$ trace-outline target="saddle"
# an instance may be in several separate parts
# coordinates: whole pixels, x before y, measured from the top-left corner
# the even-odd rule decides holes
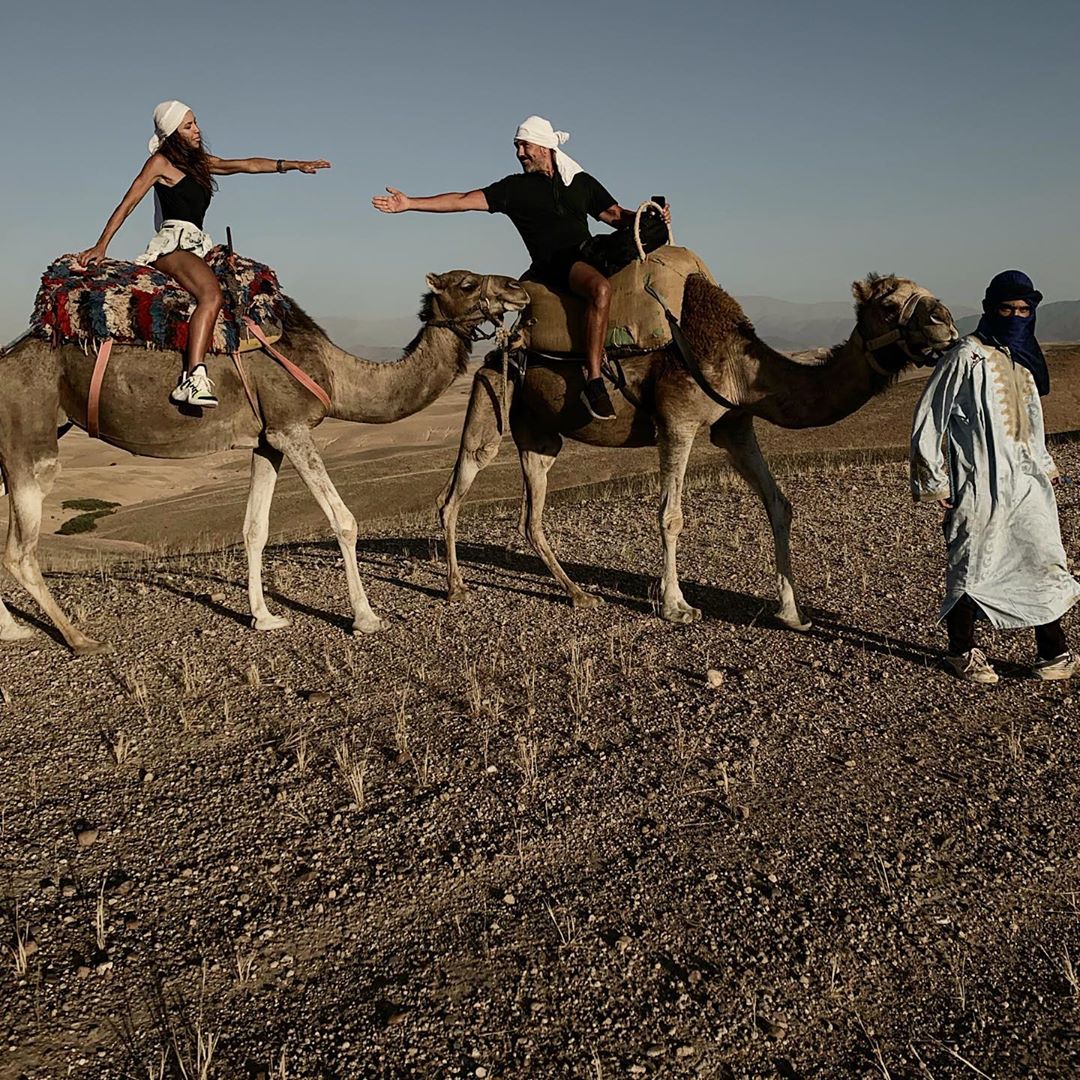
[[[195,304],[194,298],[172,278],[150,267],[109,259],[88,269],[77,268],[74,255],[64,255],[46,269],[38,292],[29,333],[57,346],[70,343],[96,353],[87,402],[87,433],[93,438],[99,437],[99,405],[105,373],[114,344],[183,351],[187,346],[190,316]],[[207,352],[229,355],[255,417],[261,419],[258,401],[247,376],[240,353],[262,349],[329,410],[331,398],[309,375],[273,347],[281,337],[289,304],[271,267],[236,255],[219,244],[204,257],[221,284],[224,301]]]
[[[605,348],[610,356],[630,356],[663,348],[673,340],[665,308],[646,290],[650,288],[658,294],[676,319],[680,317],[683,296],[688,276],[701,273],[713,284],[714,279],[703,261],[689,249],[672,245],[665,245],[649,253],[645,259],[634,261],[611,277],[611,306]],[[526,332],[530,351],[578,358],[585,353],[585,301],[575,296],[555,291],[537,282],[525,281],[521,283],[531,299],[524,315],[533,321]]]
[[[119,260],[106,260],[86,270],[75,267],[74,255],[65,255],[53,262],[43,274],[31,321],[31,334],[55,345],[76,344],[85,350],[111,339],[114,343],[181,351],[187,346],[189,318],[195,303],[193,297],[170,277],[150,267]],[[248,319],[258,327],[269,342],[279,340],[288,306],[275,273],[269,266],[233,254],[219,244],[208,253],[205,260],[221,284],[225,303],[216,323],[209,348],[211,353],[230,354],[262,347],[262,343],[248,329]]]

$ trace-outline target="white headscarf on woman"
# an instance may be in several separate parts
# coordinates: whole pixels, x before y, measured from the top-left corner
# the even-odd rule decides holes
[[[547,119],[534,115],[526,118],[518,127],[514,141],[523,141],[554,150],[555,163],[563,183],[568,186],[576,175],[583,171],[580,165],[558,147],[570,139],[569,133],[564,131],[556,131]]]
[[[170,100],[158,104],[154,110],[153,117],[155,132],[148,142],[148,149],[151,154],[156,153],[164,139],[175,132],[180,125],[184,117],[190,110],[189,106],[177,100]]]

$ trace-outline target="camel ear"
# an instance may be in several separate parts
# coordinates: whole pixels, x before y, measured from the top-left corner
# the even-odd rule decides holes
[[[432,274],[426,275],[426,282],[431,292],[440,293],[445,289],[444,275]]]
[[[855,299],[858,304],[863,304],[869,301],[873,292],[872,284],[867,280],[855,281],[852,285],[852,293]]]

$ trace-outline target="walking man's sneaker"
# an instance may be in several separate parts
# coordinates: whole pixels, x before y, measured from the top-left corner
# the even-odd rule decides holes
[[[581,394],[581,401],[594,419],[602,421],[608,421],[616,418],[616,413],[602,378],[588,380]]]
[[[984,653],[979,648],[973,648],[967,652],[954,656],[950,655],[946,657],[947,665],[954,675],[965,681],[990,685],[995,684],[999,681],[999,677],[987,660]]]
[[[1071,652],[1066,652],[1055,658],[1049,659],[1039,659],[1033,666],[1032,671],[1035,676],[1044,680],[1068,680],[1078,669],[1078,657]]]
[[[181,375],[177,385],[170,393],[170,398],[174,403],[181,404],[185,403],[202,407],[215,407],[220,403],[213,392],[213,383],[208,376],[205,366],[199,363],[190,373]]]

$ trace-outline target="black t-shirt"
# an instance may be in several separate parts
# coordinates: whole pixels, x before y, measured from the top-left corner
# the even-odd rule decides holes
[[[531,256],[534,267],[542,267],[557,254],[576,247],[589,238],[587,214],[599,220],[599,215],[617,203],[604,186],[589,174],[582,172],[575,175],[570,185],[564,185],[558,178],[539,173],[521,173],[508,176],[482,189],[487,200],[489,212],[506,214],[518,230]]]

